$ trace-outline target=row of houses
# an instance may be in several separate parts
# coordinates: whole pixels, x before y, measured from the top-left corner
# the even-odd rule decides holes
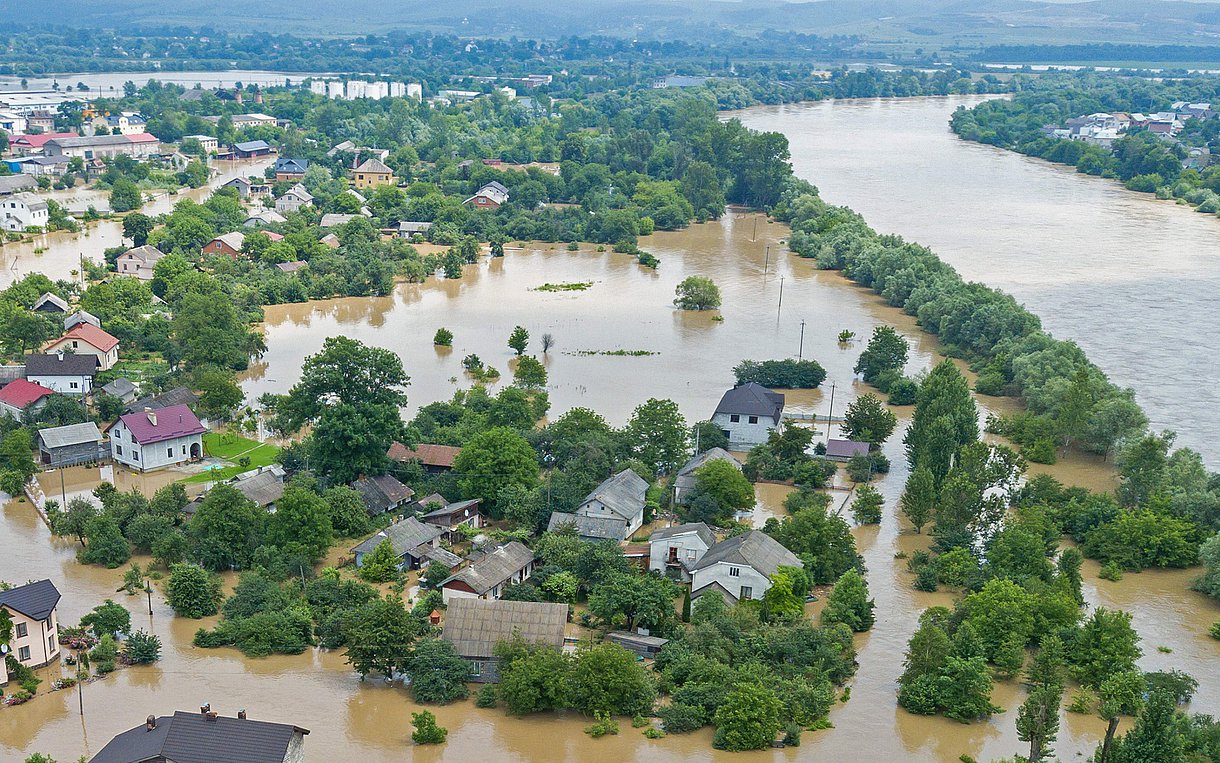
[[[1133,129],[1145,129],[1152,133],[1169,137],[1176,135],[1189,119],[1208,119],[1220,117],[1220,111],[1213,109],[1210,103],[1175,102],[1171,106],[1171,110],[1151,113],[1125,112],[1100,112],[1067,119],[1063,127],[1049,126],[1042,130],[1047,136],[1063,139],[1077,140],[1110,149],[1115,141]]]

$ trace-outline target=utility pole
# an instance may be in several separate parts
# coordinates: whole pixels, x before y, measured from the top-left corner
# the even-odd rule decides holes
[[[781,281],[780,285],[778,302],[777,307],[777,318],[782,308],[782,301],[784,282],[784,277],[781,276]]]
[[[832,382],[830,401],[830,406],[827,418],[827,437],[829,440],[831,421],[833,414],[833,407],[836,384]]]
[[[768,274],[769,268],[769,243],[766,247],[765,256],[764,272],[764,276]]]
[[[61,500],[62,498],[61,510],[66,510],[66,487],[64,475],[64,469],[67,467],[61,466],[59,470],[61,478]]]
[[[752,242],[756,241],[757,228],[757,224],[758,220],[756,216],[754,219],[753,231],[751,240]]]
[[[151,599],[152,588],[150,579],[146,579],[146,590],[148,601],[148,612],[151,618],[153,611]]]
[[[798,350],[798,360],[803,360],[803,338],[805,330],[806,321],[803,319],[800,324],[801,328],[799,349]]]

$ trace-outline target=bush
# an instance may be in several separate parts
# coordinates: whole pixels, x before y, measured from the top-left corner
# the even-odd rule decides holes
[[[918,385],[914,380],[904,377],[893,381],[889,386],[887,403],[890,405],[911,405],[915,403]]]
[[[475,703],[478,708],[495,708],[497,705],[497,692],[495,686],[490,684],[482,687],[477,693]]]
[[[678,702],[675,702],[657,709],[656,714],[661,719],[664,730],[669,733],[687,733],[695,731],[703,727],[705,723],[703,712],[701,708]]]
[[[118,645],[111,635],[107,634],[102,636],[97,645],[90,654],[92,663],[98,675],[104,675],[114,671],[116,667],[118,654]]]
[[[447,737],[447,729],[437,725],[435,715],[427,710],[419,713],[412,713],[412,723],[414,727],[412,734],[412,740],[417,744],[440,744],[445,742]]]
[[[1028,461],[1043,464],[1055,464],[1057,461],[1057,450],[1053,441],[1045,438],[1037,440],[1031,444],[1021,447],[1021,453]]]
[[[434,336],[434,345],[451,347],[454,336],[452,332],[445,328],[439,328]]]
[[[1211,627],[1209,631],[1210,636],[1215,639],[1220,640],[1220,620],[1217,620]]]
[[[171,568],[171,575],[166,588],[167,601],[178,615],[194,619],[205,617],[216,614],[222,597],[219,581],[204,569],[195,565],[177,564]]]
[[[802,731],[802,727],[795,723],[789,723],[785,728],[785,734],[783,741],[784,746],[798,747],[800,746]]]
[[[131,664],[148,664],[159,660],[162,645],[159,637],[154,634],[150,634],[142,630],[138,630],[130,635],[125,644],[125,659]]]
[[[738,385],[754,382],[763,386],[775,388],[810,389],[818,387],[826,377],[826,370],[814,360],[799,360],[790,358],[782,360],[768,360],[764,361],[744,360],[733,369]]]
[[[617,735],[619,732],[619,725],[608,713],[600,712],[594,712],[595,723],[583,730],[593,738],[598,738],[608,735]]]

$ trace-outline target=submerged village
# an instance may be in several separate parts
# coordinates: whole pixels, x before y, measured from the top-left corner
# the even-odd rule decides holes
[[[1152,428],[1134,397],[1009,295],[966,280],[927,248],[879,232],[793,174],[785,135],[752,130],[718,110],[717,83],[703,77],[659,77],[632,88],[562,70],[496,76],[448,73],[415,81],[370,77],[190,88],[153,81],[106,94],[79,87],[0,92],[0,128],[6,133],[0,207],[10,272],[0,298],[0,488],[6,495],[0,593],[0,740],[7,760],[130,763],[152,760],[293,763],[345,752],[353,738],[376,740],[370,760],[440,751],[545,760],[601,758],[708,760],[735,752],[786,760],[863,754],[835,737],[846,712],[902,717],[907,733],[893,744],[966,761],[998,733],[1014,762],[1087,754],[1108,762],[1217,760],[1220,726],[1190,704],[1197,691],[1213,697],[1215,645],[1220,643],[1220,482],[1199,455]],[[1194,611],[1179,657],[1115,602],[1147,597]],[[1179,108],[1177,128],[1212,135],[1199,92],[1162,83],[1148,114]],[[1097,114],[1040,137],[1110,149],[1113,125]],[[984,94],[1004,83],[962,76],[940,86]],[[1171,728],[1177,757],[1146,753]]]

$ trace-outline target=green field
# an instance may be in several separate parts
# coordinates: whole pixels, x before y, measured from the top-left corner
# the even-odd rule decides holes
[[[181,481],[188,483],[197,483],[229,479],[239,473],[275,463],[280,450],[278,446],[259,442],[228,432],[210,432],[203,435],[205,454],[211,457],[223,459],[232,465],[220,469],[212,470],[191,476]],[[250,461],[245,465],[238,463],[244,457]]]

